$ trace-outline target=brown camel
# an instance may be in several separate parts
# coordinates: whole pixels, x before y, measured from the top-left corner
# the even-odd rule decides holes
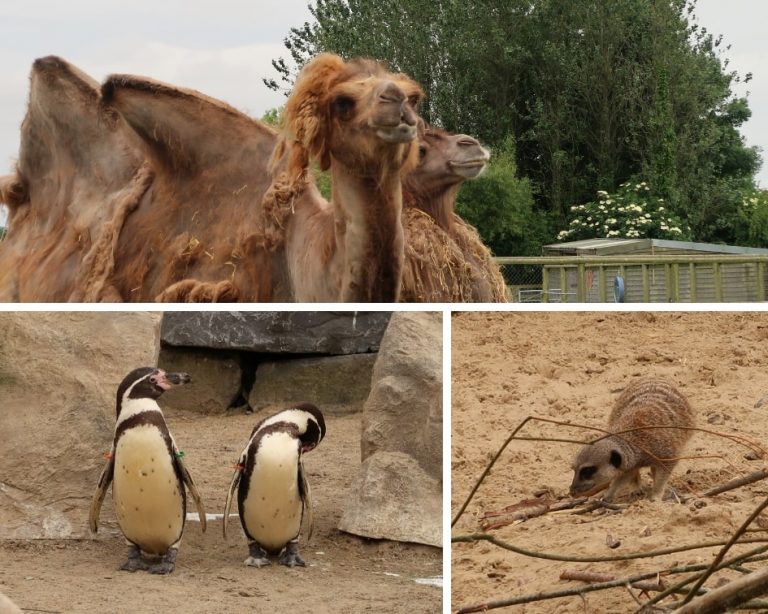
[[[416,83],[369,60],[346,62],[324,53],[305,67],[285,108],[286,131],[282,136],[222,103],[198,93],[135,77],[111,76],[99,91],[92,79],[57,57],[38,60],[33,67],[29,109],[22,128],[22,143],[16,175],[2,179],[2,195],[10,206],[9,232],[0,249],[0,299],[21,301],[114,300],[208,301],[213,300],[280,301],[396,301],[400,293],[403,253],[401,170],[409,170],[418,162],[415,108],[423,94]],[[333,198],[330,205],[317,193],[308,168],[313,158],[333,176]],[[258,172],[273,155],[271,173]]]
[[[111,106],[101,103],[97,83],[59,58],[45,58],[34,63],[31,80],[30,107],[23,126],[18,174],[0,179],[0,199],[11,208],[11,232],[0,248],[0,295],[6,300],[220,300],[288,300],[296,298],[295,289],[331,295],[335,286],[324,277],[321,255],[330,255],[336,269],[346,246],[336,244],[342,197],[329,206],[310,184],[303,184],[306,160],[300,159],[294,177],[280,176],[271,184],[266,162],[278,141],[275,132],[220,102],[193,92],[134,77],[112,77],[102,89]],[[490,257],[474,231],[453,214],[453,200],[459,182],[480,172],[488,156],[471,137],[447,135],[433,129],[425,132],[420,141],[421,163],[411,176],[409,201],[439,220],[437,224],[425,224],[426,218],[406,209],[404,223],[409,236],[403,294],[405,300],[487,300],[485,272],[476,266],[477,255]],[[425,267],[425,247],[431,247],[446,257]],[[459,255],[456,238],[465,228],[471,248]],[[253,196],[267,191],[262,213]],[[459,272],[472,273],[472,292],[463,289],[468,277]],[[445,279],[459,289],[445,292]],[[115,108],[131,120],[132,131]],[[297,149],[285,141],[281,149]]]
[[[403,215],[406,240],[406,263],[401,300],[409,302],[507,302],[505,282],[487,247],[483,244],[476,230],[454,212],[456,195],[462,183],[481,174],[490,156],[489,152],[472,137],[465,135],[453,135],[433,127],[423,129],[420,139],[420,162],[417,168],[405,177],[403,184],[405,205]]]

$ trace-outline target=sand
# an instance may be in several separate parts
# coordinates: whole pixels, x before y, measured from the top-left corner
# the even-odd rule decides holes
[[[670,378],[691,401],[701,427],[744,436],[768,446],[768,404],[755,408],[756,402],[768,394],[768,313],[535,313],[458,313],[453,315],[452,404],[452,508],[454,515],[492,455],[524,417],[534,415],[602,428],[618,392],[634,377],[653,375]],[[534,551],[580,555],[614,555],[727,538],[768,494],[768,480],[713,497],[696,499],[696,494],[733,477],[766,468],[765,459],[747,460],[749,450],[717,436],[696,432],[685,450],[686,456],[708,457],[680,461],[669,483],[682,495],[695,497],[684,504],[672,501],[652,502],[631,493],[617,500],[629,506],[621,512],[595,512],[582,516],[567,512],[543,516],[490,531],[495,537]],[[452,608],[528,594],[579,586],[578,582],[558,580],[562,570],[587,570],[623,576],[679,565],[710,562],[717,549],[711,548],[628,562],[575,563],[551,561],[524,556],[484,543],[454,544],[452,551]],[[571,462],[579,446],[570,443],[512,441],[453,530],[453,536],[477,532],[482,514],[533,497],[536,492],[548,491],[557,496],[566,496],[572,477]],[[576,612],[627,613],[639,607],[625,587],[589,594],[508,607],[505,611],[532,613]],[[590,438],[586,430],[541,424],[527,424],[526,434],[575,439]],[[738,572],[722,572],[706,584],[712,587]],[[608,538],[621,544],[613,550],[607,546]],[[650,487],[650,478],[644,474],[644,487]]]
[[[207,532],[202,534],[198,523],[188,521],[174,572],[166,577],[118,571],[128,552],[107,504],[102,513],[102,526],[95,540],[0,541],[0,589],[23,609],[33,612],[176,612],[193,613],[272,611],[355,613],[359,612],[428,613],[441,611],[441,588],[417,583],[416,579],[441,576],[442,552],[431,547],[360,539],[340,532],[335,528],[341,515],[345,494],[360,464],[360,414],[342,417],[327,416],[328,434],[319,447],[304,457],[315,505],[315,535],[310,546],[301,540],[300,550],[309,567],[289,569],[278,565],[260,569],[244,567],[248,547],[237,518],[231,518],[228,540],[223,541],[221,520],[210,521]],[[242,413],[215,416],[193,415],[167,409],[166,418],[209,513],[222,513],[234,463],[258,417]],[[188,511],[196,511],[190,498]]]

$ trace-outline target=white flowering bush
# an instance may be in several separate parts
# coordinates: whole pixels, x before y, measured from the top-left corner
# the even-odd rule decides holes
[[[620,185],[618,190],[613,195],[601,190],[597,191],[597,200],[579,205],[575,205],[570,208],[570,220],[568,228],[560,232],[557,236],[558,241],[568,241],[593,238],[651,238],[681,240],[688,240],[690,236],[690,227],[684,225],[678,217],[669,210],[666,202],[661,198],[652,197],[650,188],[646,182],[628,182]]]

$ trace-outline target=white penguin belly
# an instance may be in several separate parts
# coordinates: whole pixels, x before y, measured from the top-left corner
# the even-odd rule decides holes
[[[163,554],[181,538],[184,522],[183,486],[178,481],[168,449],[160,431],[153,425],[139,425],[124,432],[118,442],[114,455],[113,497],[119,526],[128,540],[138,545],[143,551],[153,554]]]
[[[298,482],[298,450],[294,438],[292,446],[280,441],[281,437],[272,436],[265,440],[257,453],[247,496],[243,503],[242,517],[248,532],[262,547],[270,551],[279,551],[291,540],[298,536],[301,527],[302,505]]]

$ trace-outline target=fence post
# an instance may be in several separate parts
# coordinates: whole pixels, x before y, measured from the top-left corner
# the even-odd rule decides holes
[[[720,262],[716,260],[713,264],[713,270],[715,289],[715,302],[723,302],[723,292],[722,283]]]
[[[643,302],[650,303],[650,289],[649,276],[648,265],[644,264],[641,265],[642,271],[643,297]]]
[[[543,265],[542,270],[542,303],[549,303],[549,294],[548,296],[549,288],[549,268],[547,265]]]
[[[765,262],[760,260],[757,264],[757,278],[756,283],[757,295],[756,300],[762,302],[766,301],[765,292]]]
[[[582,303],[586,302],[586,265],[581,261],[578,265],[578,277],[577,298],[577,302]]]
[[[697,297],[696,267],[695,262],[690,262],[689,265],[690,289],[690,303],[698,302]]]
[[[599,301],[603,303],[607,302],[606,279],[606,273],[604,265],[600,264],[598,268],[599,299]]]

